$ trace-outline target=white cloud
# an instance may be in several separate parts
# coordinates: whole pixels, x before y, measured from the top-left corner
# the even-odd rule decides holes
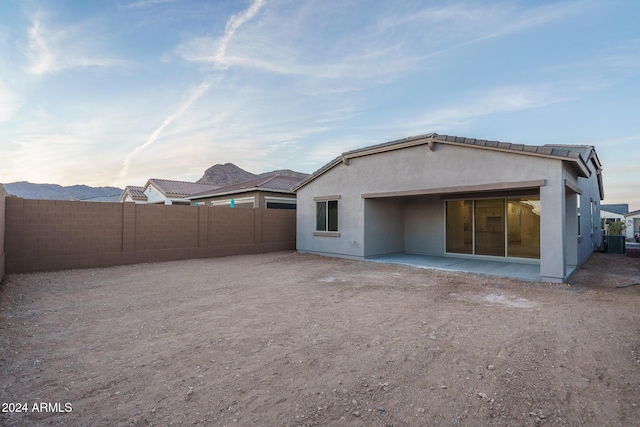
[[[9,89],[0,80],[0,123],[9,121],[14,115],[21,106],[21,102],[18,95]]]
[[[154,144],[163,133],[167,127],[171,125],[174,121],[182,117],[187,110],[199,99],[205,94],[211,85],[211,81],[206,81],[201,84],[192,92],[187,101],[178,107],[175,112],[165,118],[162,124],[151,133],[144,143],[137,147],[125,157],[122,168],[119,173],[118,178],[120,182],[127,176],[133,157],[137,154]],[[264,4],[264,0],[255,0],[253,4],[246,10],[229,18],[225,27],[225,31],[223,36],[218,44],[214,58],[215,62],[224,63],[226,50],[227,46],[231,41],[238,29],[245,23],[257,14],[260,9]],[[242,146],[239,141],[235,141],[234,147]]]
[[[119,173],[119,179],[122,180],[127,174],[133,157],[140,152],[155,143],[167,126],[168,126],[175,120],[181,117],[193,103],[197,101],[209,88],[211,84],[210,82],[204,82],[195,89],[189,97],[188,100],[178,107],[175,112],[165,118],[162,124],[151,133],[144,143],[135,148],[134,150],[125,157],[122,168]]]
[[[131,9],[136,9],[150,7],[155,6],[160,4],[177,2],[178,1],[183,1],[181,0],[141,0],[131,3],[128,4],[124,7]]]
[[[299,83],[298,92],[305,94],[316,95],[348,92],[390,82],[418,68],[432,68],[428,61],[435,56],[472,44],[541,26],[583,10],[585,3],[563,3],[526,9],[519,9],[504,4],[479,7],[470,3],[460,3],[445,7],[429,8],[416,12],[399,6],[380,3],[365,6],[376,10],[369,15],[349,4],[344,4],[340,10],[326,7],[326,2],[307,2],[294,8],[288,3],[273,4],[265,8],[259,19],[241,32],[237,31],[238,25],[253,17],[262,6],[262,2],[256,1],[253,5],[254,13],[245,12],[227,24],[224,35],[219,38],[207,36],[192,38],[179,45],[175,52],[177,56],[191,62],[209,64],[223,68],[235,67],[292,77]],[[350,14],[358,15],[362,21],[355,28],[343,27],[339,33],[331,32],[331,22],[339,20]]]
[[[29,30],[29,45],[32,61],[29,69],[29,73],[37,75],[42,75],[54,69],[54,56],[50,50],[46,41],[40,18],[36,17],[33,21],[31,28]]]
[[[105,67],[124,66],[128,62],[100,53],[101,48],[94,35],[96,29],[87,23],[57,29],[46,25],[45,21],[46,15],[42,12],[37,12],[32,19],[31,26],[28,31],[28,49],[26,54],[29,59],[27,71],[31,75],[40,76],[66,69],[94,67]]]
[[[224,66],[225,60],[225,56],[228,45],[238,29],[246,22],[255,16],[265,3],[265,0],[255,0],[253,4],[245,11],[239,14],[232,16],[228,21],[226,25],[224,34],[218,44],[213,60]]]
[[[464,99],[455,104],[430,110],[409,124],[402,124],[398,127],[410,128],[414,132],[429,129],[433,131],[439,131],[466,126],[472,120],[484,116],[502,113],[509,113],[537,108],[564,101],[562,97],[553,94],[549,87],[542,85],[522,85],[498,88],[477,93],[470,98]]]

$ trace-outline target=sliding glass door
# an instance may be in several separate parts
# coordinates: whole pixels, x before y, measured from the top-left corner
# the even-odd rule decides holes
[[[510,198],[507,200],[508,248],[508,257],[532,258],[540,259],[540,202],[539,198],[524,197],[526,198]]]
[[[475,201],[475,255],[505,256],[505,199],[488,199]]]
[[[524,197],[502,198],[446,201],[446,252],[450,253],[502,257],[530,258],[540,259],[540,201],[538,196]]]
[[[446,251],[452,253],[473,254],[472,224],[473,212],[473,202],[468,200],[456,201],[447,202],[447,209],[446,216],[447,230]]]

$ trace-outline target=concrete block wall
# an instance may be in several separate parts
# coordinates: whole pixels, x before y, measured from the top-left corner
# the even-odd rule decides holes
[[[7,196],[6,191],[0,183],[0,282],[3,279],[5,271],[5,213],[5,208],[6,204],[5,200]]]
[[[208,207],[153,205],[37,200],[26,200],[9,196],[6,200],[6,219],[0,222],[6,229],[6,273],[13,273],[99,267],[126,264],[243,254],[295,249],[295,210],[233,209],[221,207]]]

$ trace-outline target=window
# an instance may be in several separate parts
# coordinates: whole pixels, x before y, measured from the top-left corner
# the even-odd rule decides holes
[[[597,203],[592,199],[591,202],[591,234],[592,236],[598,231],[599,227],[598,221],[596,220],[600,219],[595,217],[598,215]]]
[[[325,200],[316,202],[316,231],[338,232],[338,200]]]
[[[281,209],[296,210],[296,202],[297,202],[295,198],[287,198],[277,197],[265,196],[264,201],[265,199],[265,207],[268,209]]]
[[[581,195],[579,194],[577,194],[577,212],[578,232],[578,237],[581,237],[581,205]]]

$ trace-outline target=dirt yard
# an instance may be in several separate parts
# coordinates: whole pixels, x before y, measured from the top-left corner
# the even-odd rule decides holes
[[[299,425],[380,426],[442,425],[447,426],[627,426],[640,424],[640,286],[615,287],[640,282],[640,260],[617,255],[595,254],[572,279],[571,285],[556,285],[280,252],[271,254],[149,264],[100,269],[9,276],[0,289],[0,423],[6,425],[127,426],[166,425],[261,426]]]

